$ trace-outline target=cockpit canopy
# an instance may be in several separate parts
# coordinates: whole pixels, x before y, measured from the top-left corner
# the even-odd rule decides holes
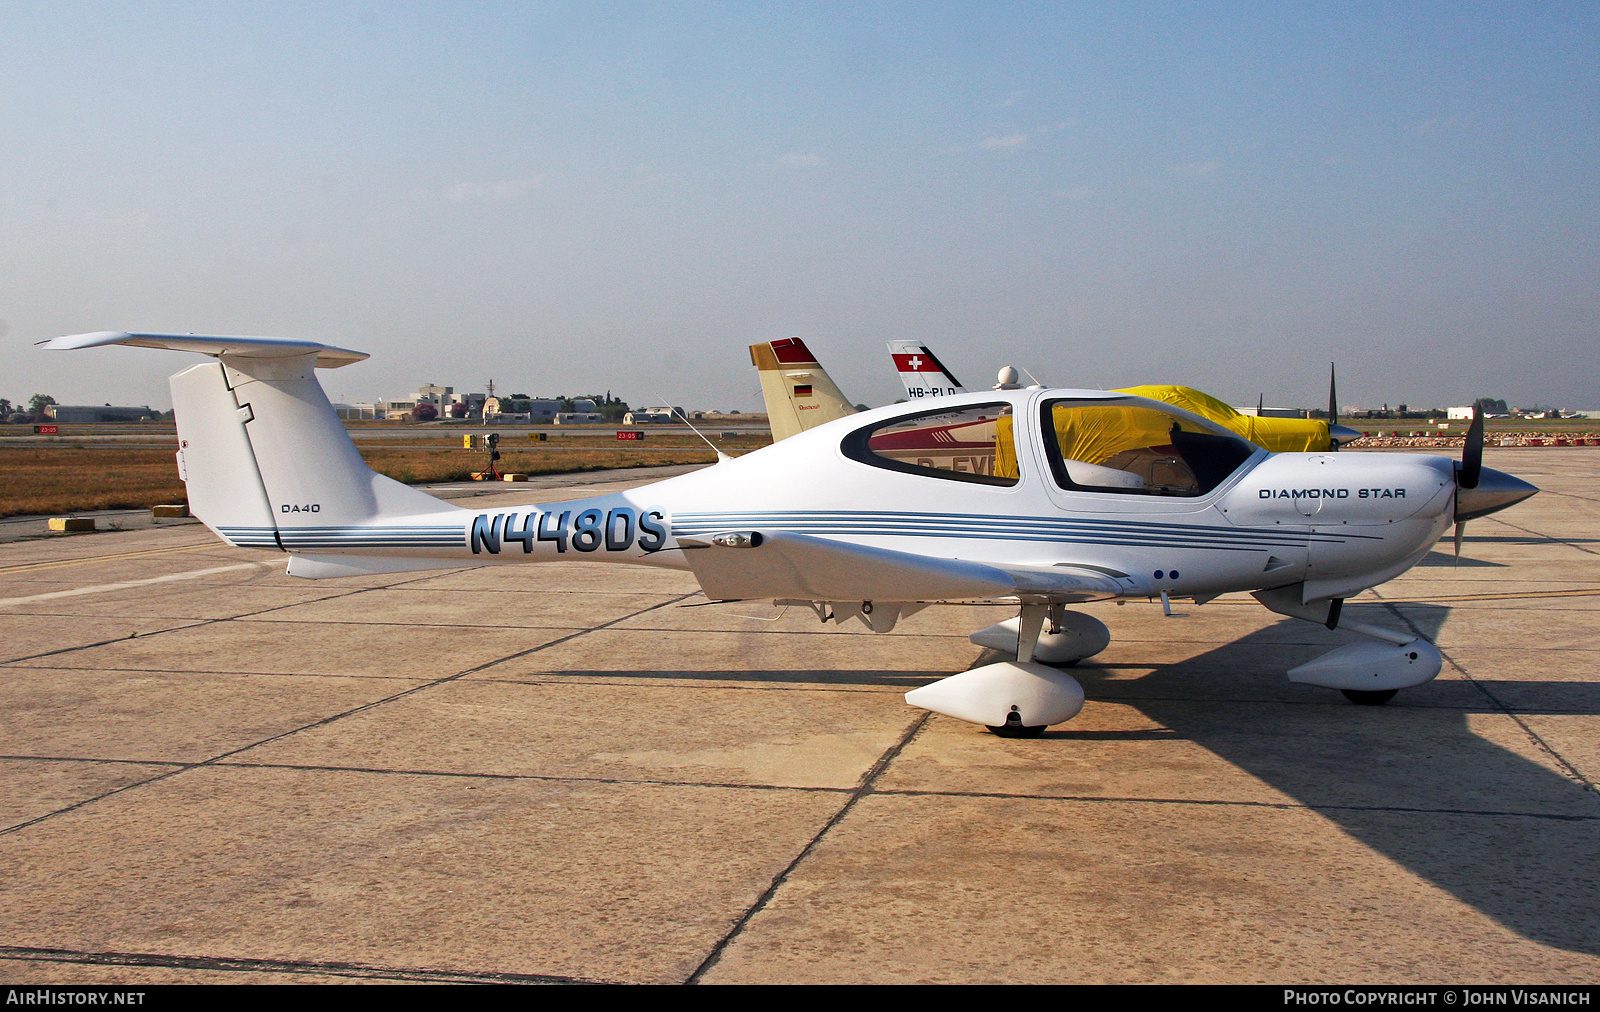
[[[1144,495],[1194,497],[1210,493],[1257,451],[1255,446],[1206,421],[1139,398],[1124,397],[1115,399],[1047,398],[1040,403],[1039,438],[1054,482],[1063,490]],[[847,457],[873,466],[943,479],[1012,487],[1020,481],[1022,465],[1017,451],[1018,425],[1012,402],[996,401],[902,415],[850,432],[841,447]]]
[[[1017,485],[1019,479],[1012,404],[1002,401],[906,415],[856,430],[846,437],[842,448],[847,457],[878,467],[941,478],[1003,486]]]
[[[1257,448],[1234,436],[1220,434],[1211,427],[1178,414],[1136,402],[1089,403],[1057,399],[1042,403],[1041,422],[1046,456],[1057,484],[1064,489],[1192,497],[1210,493],[1251,456]]]

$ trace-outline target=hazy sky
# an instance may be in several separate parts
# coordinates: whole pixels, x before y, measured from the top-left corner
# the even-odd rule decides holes
[[[880,404],[901,395],[882,342],[924,338],[971,387],[1011,362],[1059,386],[1186,382],[1238,403],[1321,404],[1329,360],[1339,362],[1342,403],[1452,405],[1483,395],[1600,409],[1600,4],[1568,4],[681,4],[0,3],[0,397],[49,392],[63,402],[170,403],[164,378],[191,358],[154,351],[40,352],[35,340],[105,329],[303,337],[371,352],[372,361],[321,375],[336,400],[409,395],[423,381],[541,395],[611,389],[630,401],[758,410],[761,400],[745,347],[755,340],[803,336],[853,399]]]

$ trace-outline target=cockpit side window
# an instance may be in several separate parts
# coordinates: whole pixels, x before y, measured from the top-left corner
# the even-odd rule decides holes
[[[1193,497],[1207,494],[1223,482],[1256,451],[1252,445],[1235,437],[1216,434],[1188,419],[1158,409],[1136,404],[1085,404],[1080,402],[1046,401],[1042,408],[1042,429],[1047,457],[1057,484],[1063,489],[1165,496]]]
[[[908,473],[953,480],[1003,486],[1017,485],[1019,477],[1011,404],[999,402],[903,416],[852,432],[841,445],[845,455],[862,463]]]

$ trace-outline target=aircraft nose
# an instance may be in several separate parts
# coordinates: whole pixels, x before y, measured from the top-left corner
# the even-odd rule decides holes
[[[1340,446],[1361,438],[1363,434],[1361,431],[1334,422],[1330,427],[1330,438],[1335,444]]]
[[[1457,488],[1455,518],[1457,522],[1492,514],[1530,497],[1540,491],[1536,486],[1504,472],[1485,467],[1481,471],[1479,481],[1475,489]]]

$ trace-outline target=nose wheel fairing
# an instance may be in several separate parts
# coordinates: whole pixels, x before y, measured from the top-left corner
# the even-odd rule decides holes
[[[1350,692],[1388,692],[1423,684],[1438,676],[1442,668],[1442,656],[1434,645],[1419,637],[1404,645],[1367,641],[1348,644],[1290,670],[1287,675],[1291,681]]]

